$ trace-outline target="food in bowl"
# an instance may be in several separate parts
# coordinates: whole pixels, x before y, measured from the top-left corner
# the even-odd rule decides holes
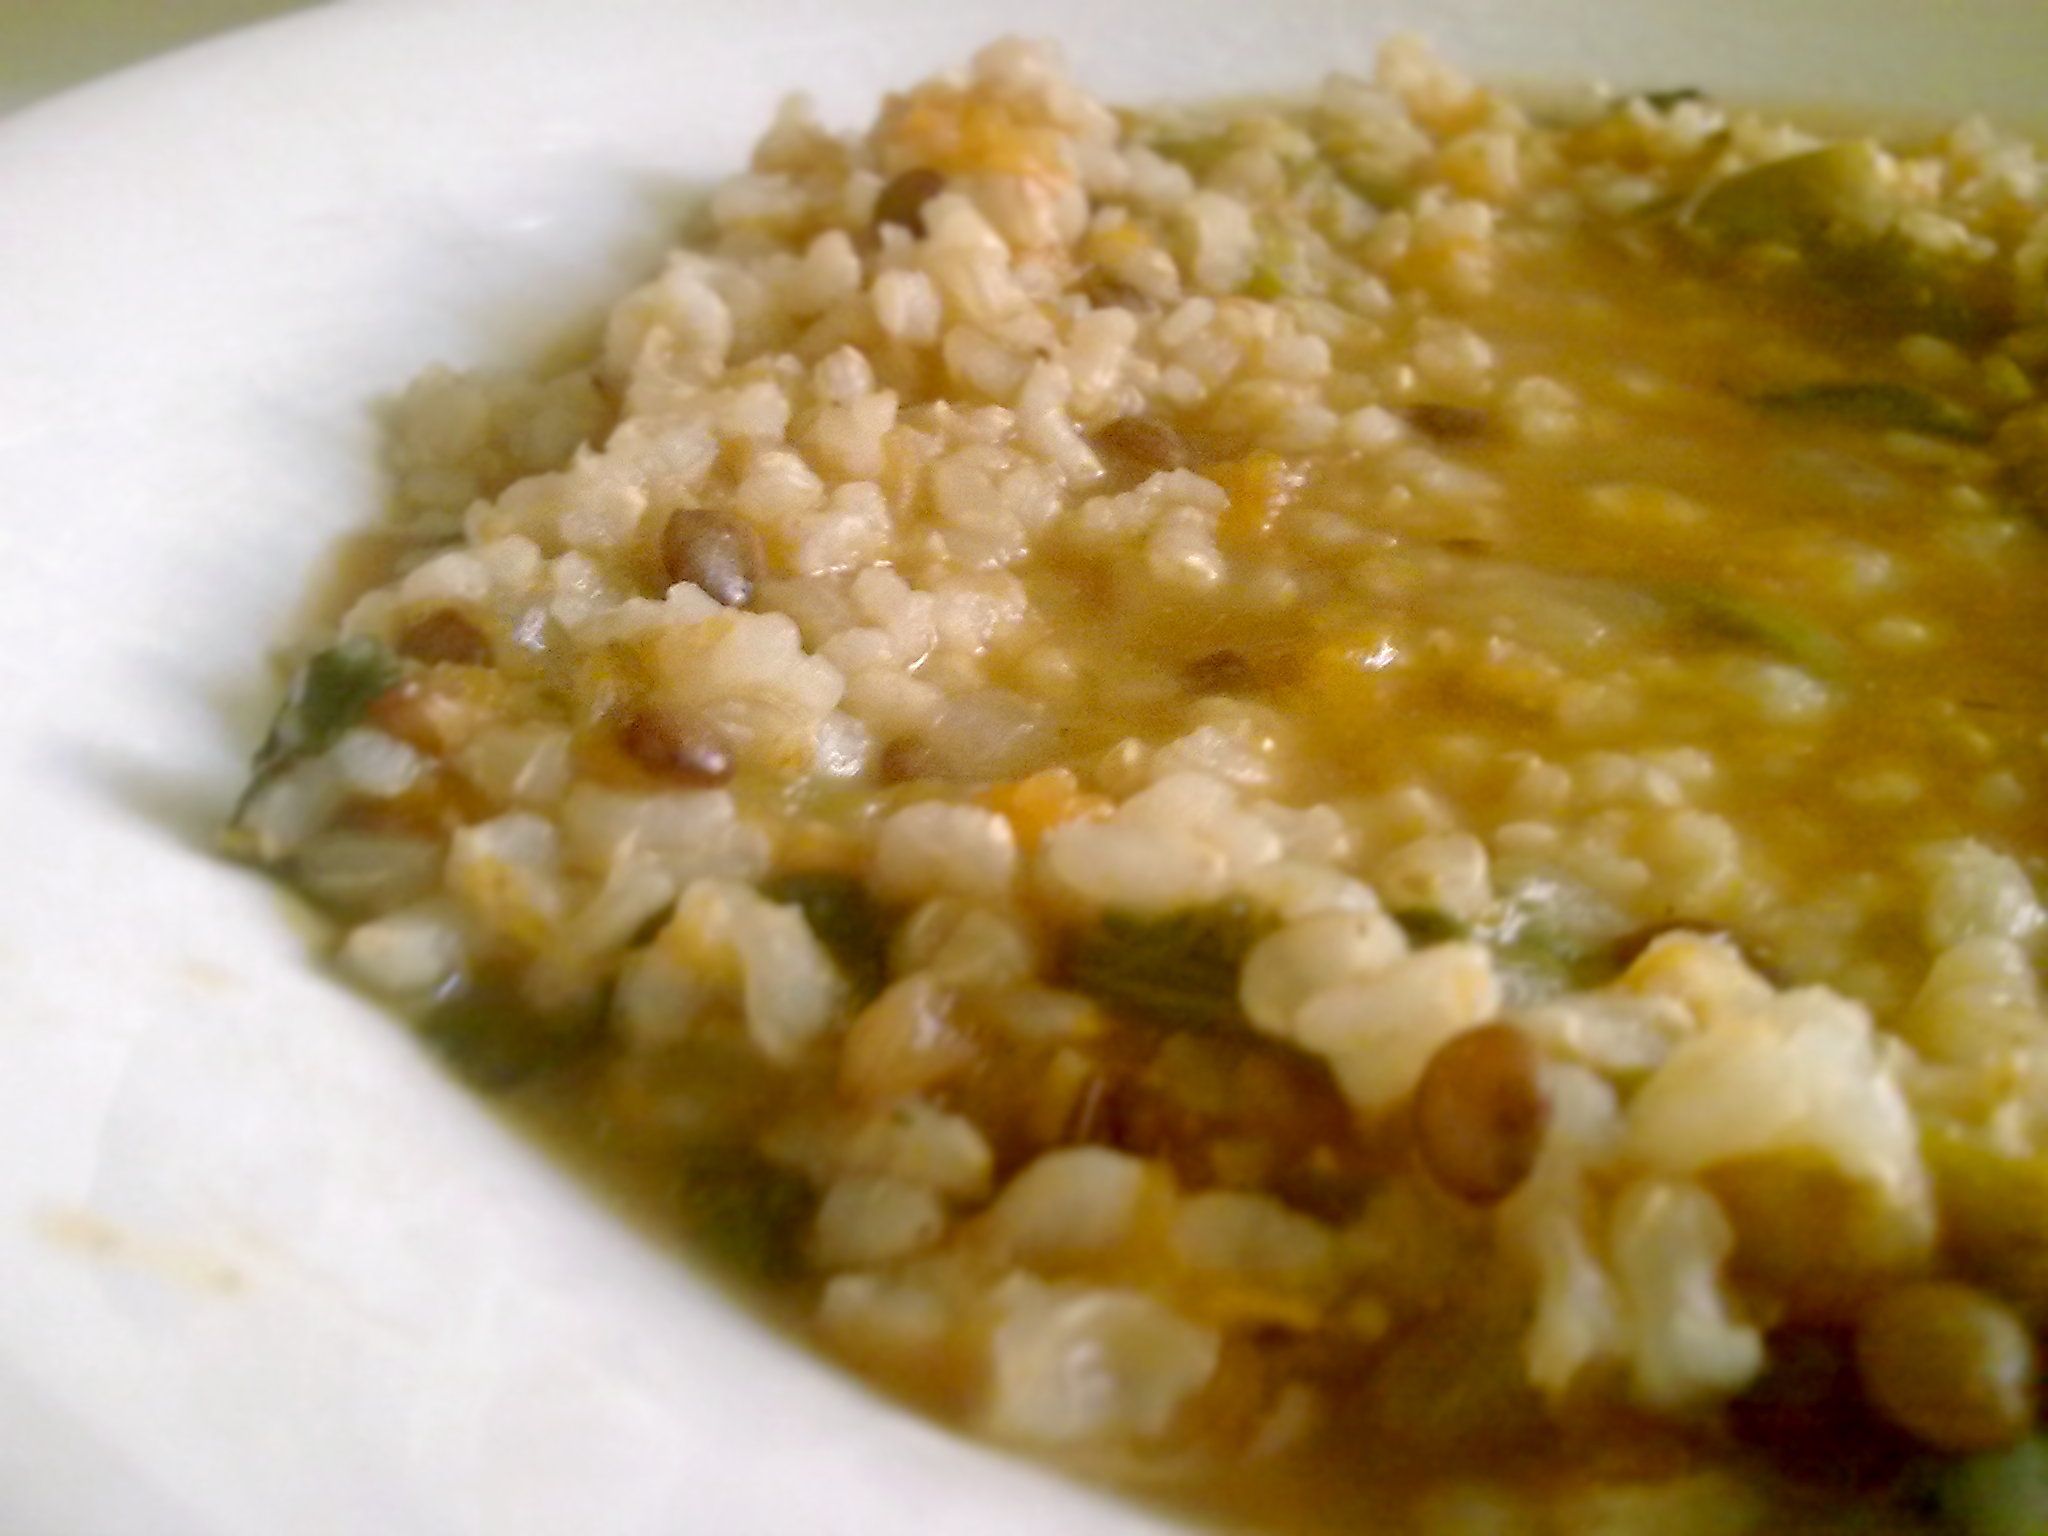
[[[1830,135],[1678,90],[1545,115],[1401,42],[1303,102],[1115,112],[1082,92],[1048,49],[1010,41],[886,104],[865,134],[831,134],[793,103],[655,278],[620,302],[584,363],[536,381],[428,373],[395,411],[389,560],[299,669],[233,826],[234,843],[338,918],[340,968],[410,1011],[450,1061],[626,1170],[680,1231],[873,1381],[975,1431],[1271,1526],[1429,1530],[2038,1529],[2048,1518],[2048,1442],[2036,1437],[2040,1329],[2048,1314],[2048,1030],[2037,983],[2048,679],[2036,599],[2048,570],[2048,201],[2036,152],[1979,122],[1898,139]]]

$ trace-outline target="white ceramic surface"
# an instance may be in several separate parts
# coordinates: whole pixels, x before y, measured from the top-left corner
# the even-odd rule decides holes
[[[447,1083],[382,1016],[318,974],[266,886],[206,851],[269,701],[258,653],[287,620],[323,548],[377,506],[371,403],[429,362],[514,360],[645,267],[687,184],[736,165],[782,90],[802,85],[841,121],[868,111],[876,94],[1019,24],[1064,38],[1091,82],[1122,97],[1279,87],[1367,59],[1390,26],[1421,25],[1482,70],[1741,88],[1751,94],[2024,115],[2048,50],[2048,7],[2035,0],[1466,0],[1236,4],[1221,0],[914,0],[893,4],[356,0],[183,54],[0,123],[0,1531],[10,1536],[650,1536],[919,1531],[1088,1535],[1158,1529],[1141,1516],[902,1416],[737,1314]]]

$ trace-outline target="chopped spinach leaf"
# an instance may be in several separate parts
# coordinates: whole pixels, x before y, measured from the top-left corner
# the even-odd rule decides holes
[[[1665,113],[1684,103],[1707,100],[1706,93],[1698,88],[1689,86],[1639,92],[1636,97],[1655,110]]]
[[[439,1000],[418,1020],[418,1033],[455,1074],[478,1089],[506,1092],[566,1065],[593,1049],[602,1040],[606,999],[600,992],[559,1010],[538,1010],[522,995],[513,979],[488,975],[463,981]]]
[[[827,949],[862,1002],[880,992],[887,976],[887,955],[891,926],[888,914],[877,904],[858,877],[828,871],[805,871],[773,876],[762,884],[761,891],[769,900],[799,907],[814,936]]]
[[[1262,233],[1256,258],[1246,281],[1244,291],[1248,296],[1264,301],[1275,301],[1300,290],[1299,278],[1303,271],[1303,255],[1298,237],[1291,231],[1268,220],[1262,220]]]
[[[1730,246],[1770,241],[1809,251],[1873,237],[1889,223],[1897,200],[1878,148],[1868,141],[1849,141],[1768,162],[1730,176],[1710,189],[1692,210],[1692,227]]]
[[[1525,919],[1494,939],[1496,953],[1506,965],[1572,990],[1593,986],[1610,979],[1613,973],[1604,956],[1550,924],[1539,920]]]
[[[1660,590],[1673,616],[1716,638],[1762,649],[1819,676],[1837,673],[1845,666],[1846,654],[1841,641],[1824,627],[1792,609],[1761,598],[1705,583],[1680,582],[1666,585]]]
[[[1271,920],[1244,901],[1230,900],[1156,917],[1111,912],[1073,941],[1067,957],[1068,984],[1115,1009],[1169,1027],[1208,1030],[1239,1028],[1245,1024],[1238,1002],[1239,969],[1248,950],[1271,928]]]
[[[292,762],[324,752],[361,720],[373,702],[400,679],[401,665],[387,648],[371,637],[356,637],[323,649],[310,658],[298,673],[254,761],[250,792]]]
[[[1523,894],[1506,898],[1498,912],[1482,923],[1463,920],[1435,908],[1407,908],[1390,913],[1416,949],[1465,939],[1489,946],[1501,966],[1519,972],[1545,989],[1576,990],[1601,984],[1621,969],[1603,950],[1569,934],[1546,914],[1548,903]]]
[[[1893,227],[1904,204],[1881,148],[1871,141],[1849,141],[1762,164],[1722,180],[1692,207],[1685,226],[1711,244],[1730,250],[1758,244],[1782,246],[1798,254],[1808,277],[1861,315],[1894,329],[1929,332],[1956,340],[1981,339],[2000,327],[2008,306],[1974,265],[1927,249]]]
[[[1332,150],[1325,155],[1336,181],[1365,204],[1381,210],[1391,210],[1405,206],[1413,200],[1414,189],[1402,180],[1375,169],[1351,154]]]
[[[1144,143],[1152,152],[1185,168],[1199,181],[1233,152],[1236,145],[1227,133],[1195,134],[1160,133]]]
[[[1818,384],[1761,392],[1750,397],[1751,403],[1768,413],[1791,417],[1827,419],[1874,430],[1899,430],[1967,442],[1982,442],[1988,435],[1988,427],[1978,415],[1926,390],[1903,384],[1854,381]]]
[[[802,1238],[816,1202],[808,1181],[744,1146],[709,1144],[691,1148],[683,1155],[678,1170],[677,1203],[687,1235],[712,1262],[735,1277],[760,1282],[794,1279],[803,1272]]]
[[[1472,937],[1474,933],[1473,925],[1435,908],[1409,908],[1394,911],[1390,914],[1402,928],[1412,946],[1419,948]]]
[[[1290,290],[1287,280],[1279,268],[1268,259],[1261,257],[1252,268],[1243,290],[1246,296],[1266,302],[1273,302],[1286,297]]]

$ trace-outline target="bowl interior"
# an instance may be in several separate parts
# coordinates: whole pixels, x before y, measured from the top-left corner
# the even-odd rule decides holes
[[[0,537],[0,807],[9,872],[0,885],[0,1260],[12,1302],[0,1315],[0,1524],[12,1530],[270,1532],[869,1531],[915,1516],[935,1530],[1140,1532],[1152,1519],[960,1442],[889,1408],[749,1319],[442,1077],[386,1017],[319,971],[306,933],[265,883],[210,851],[274,689],[260,658],[289,623],[327,546],[377,510],[375,402],[430,362],[517,364],[572,327],[650,262],[695,184],[737,165],[783,92],[802,87],[837,121],[1019,24],[1063,40],[1089,84],[1118,99],[1285,89],[1369,60],[1387,31],[1413,26],[1469,67],[1496,76],[1704,86],[1754,97],[2025,121],[2037,114],[2048,10],[1993,0],[1815,0],[1811,3],[1557,0],[1299,0],[1252,9],[1224,0],[1051,1],[1025,15],[989,0],[700,7],[636,0],[543,7],[361,0],[218,41],[0,124],[0,481],[12,494]]]

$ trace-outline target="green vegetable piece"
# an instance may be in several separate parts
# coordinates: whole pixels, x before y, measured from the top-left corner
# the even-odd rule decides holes
[[[802,1238],[815,1207],[815,1194],[802,1176],[771,1163],[746,1146],[707,1144],[688,1149],[680,1161],[676,1191],[677,1208],[687,1237],[718,1267],[739,1279],[757,1282],[789,1281],[804,1273]]]
[[[1498,919],[1485,923],[1471,923],[1434,908],[1399,909],[1390,914],[1404,931],[1413,947],[1424,948],[1447,942],[1469,940],[1489,945],[1502,965],[1539,980],[1575,989],[1600,983],[1619,971],[1604,954],[1574,939],[1520,899],[1511,899]]]
[[[1544,921],[1524,920],[1495,942],[1496,953],[1508,967],[1560,984],[1570,991],[1597,985],[1618,973],[1606,957]]]
[[[1335,156],[1328,162],[1338,182],[1356,196],[1369,205],[1382,210],[1390,210],[1402,207],[1412,200],[1413,190],[1409,185],[1393,177],[1367,169],[1348,156]]]
[[[488,974],[468,980],[434,1004],[416,1024],[419,1034],[459,1078],[485,1092],[506,1092],[564,1067],[594,1049],[602,1041],[606,998],[596,994],[574,1006],[557,1011],[536,1010],[521,994],[513,978]]]
[[[1261,221],[1265,224],[1258,254],[1243,290],[1248,296],[1270,302],[1285,297],[1298,289],[1292,274],[1299,272],[1303,258],[1299,240],[1292,232],[1269,221]]]
[[[1276,301],[1286,296],[1290,291],[1288,283],[1277,267],[1262,257],[1253,267],[1248,277],[1243,290],[1247,296],[1267,302]]]
[[[1420,948],[1471,937],[1475,933],[1472,925],[1435,908],[1412,908],[1394,911],[1390,914],[1402,928],[1412,946]]]
[[[1751,403],[1765,412],[1789,417],[1833,420],[1876,430],[1899,430],[1967,442],[1984,442],[1990,433],[1985,422],[1976,414],[1926,390],[1905,384],[1849,381],[1766,391],[1750,397]]]
[[[1145,143],[1153,152],[1184,167],[1199,181],[1228,156],[1237,147],[1227,132],[1208,134],[1161,134]]]
[[[1822,626],[1792,610],[1761,598],[1702,583],[1675,583],[1663,589],[1667,603],[1683,619],[1720,639],[1762,649],[1817,675],[1837,674],[1846,664],[1846,652],[1840,641]]]
[[[863,883],[855,876],[823,871],[804,871],[774,876],[762,883],[761,893],[771,901],[799,907],[814,936],[829,952],[862,1002],[880,992],[886,979],[891,923],[888,915],[872,898]]]
[[[1237,996],[1240,966],[1247,952],[1272,926],[1270,919],[1243,901],[1231,900],[1153,918],[1112,912],[1074,941],[1067,956],[1067,981],[1072,987],[1132,1016],[1172,1028],[1222,1030],[1245,1027]]]
[[[1884,155],[1874,142],[1854,140],[1772,162],[1724,180],[1696,203],[1688,226],[1714,243],[1732,248],[1768,242],[1799,252],[1811,276],[1823,287],[1864,314],[1899,329],[1935,334],[1961,341],[1980,340],[2003,324],[2003,302],[1984,274],[1965,263],[1933,253],[1892,228],[1899,205]]]
[[[1893,231],[1871,240],[1851,242],[1811,253],[1815,277],[1859,310],[1900,330],[1929,333],[1962,343],[1984,343],[2006,324],[2006,306],[1983,271],[1934,253]]]
[[[376,639],[360,637],[335,644],[313,655],[299,672],[254,762],[254,787],[289,763],[325,751],[362,718],[372,703],[401,677],[398,659]]]
[[[1882,153],[1874,143],[1860,140],[1836,144],[1761,165],[1719,183],[1693,208],[1691,226],[1719,241],[1734,245],[1767,241],[1787,244],[1809,252],[1843,242],[1875,239],[1887,227],[1896,209]]]
[[[1960,1460],[1945,1467],[1940,1475],[1936,1498],[1943,1517],[1941,1529],[1963,1536],[2038,1536],[2048,1529],[2048,1441],[2036,1436],[2005,1451]]]
[[[1706,100],[1706,93],[1698,88],[1688,86],[1640,92],[1638,98],[1658,112],[1667,112],[1678,106],[1688,102]]]

